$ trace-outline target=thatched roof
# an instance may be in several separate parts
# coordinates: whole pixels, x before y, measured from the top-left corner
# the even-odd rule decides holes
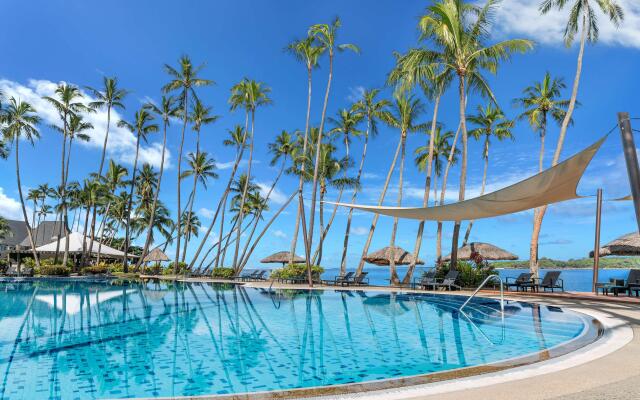
[[[290,259],[290,251],[280,251],[269,256],[265,258],[260,261],[262,263],[280,263],[284,264],[289,263]],[[293,262],[296,263],[304,263],[306,259],[297,255],[294,255]]]
[[[611,255],[620,256],[636,256],[640,255],[640,236],[636,231],[625,235],[614,240],[601,247],[599,253],[600,256],[607,256]],[[589,257],[593,257],[594,253],[592,250]]]
[[[392,251],[391,247],[388,246],[376,251],[369,254],[363,258],[366,262],[377,265],[381,266],[385,266],[390,265]],[[411,264],[414,259],[413,255],[407,251],[399,247],[395,247],[395,265],[407,265]],[[425,263],[421,260],[419,258],[415,264],[423,265]]]
[[[168,261],[171,259],[158,247],[152,250],[144,257],[143,262],[159,262]]]
[[[458,260],[466,260],[471,259],[471,254],[474,252],[479,254],[485,260],[517,260],[518,256],[494,245],[488,243],[476,242],[472,242],[458,249]],[[451,260],[451,254],[444,257],[445,262]]]

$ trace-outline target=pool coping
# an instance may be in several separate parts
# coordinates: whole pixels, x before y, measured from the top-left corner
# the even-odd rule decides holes
[[[633,339],[633,329],[619,318],[612,317],[604,313],[577,307],[561,307],[581,315],[591,327],[586,329],[576,338],[543,351],[492,363],[432,373],[364,382],[271,391],[228,394],[166,397],[136,398],[139,400],[167,400],[171,399],[190,400],[260,400],[283,399],[355,399],[359,398],[376,399],[404,399],[453,392],[466,389],[477,388],[533,377],[572,368],[605,356],[623,347]],[[547,305],[542,299],[528,303]],[[541,356],[546,353],[549,359],[541,360]],[[478,296],[480,297],[495,298],[491,296]]]

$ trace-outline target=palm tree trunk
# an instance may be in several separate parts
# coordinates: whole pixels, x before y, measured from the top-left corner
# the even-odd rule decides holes
[[[484,165],[480,196],[484,195],[486,185],[486,181],[488,168],[489,146],[489,136],[485,134],[484,151]],[[470,220],[467,227],[463,241],[463,247],[468,243],[470,235],[474,222],[474,220]]]
[[[423,207],[427,207],[428,205],[432,176],[433,158],[435,137],[435,133],[437,125],[437,119],[439,108],[440,94],[438,94],[434,102],[434,108],[430,132],[428,156],[427,157],[427,170],[425,182],[425,191],[423,199]],[[410,284],[418,258],[421,246],[425,223],[425,221],[420,221],[413,253],[413,259],[409,266],[405,276],[402,281],[403,284]]]
[[[237,235],[234,254],[233,265],[232,265],[234,270],[238,269],[238,264],[239,248],[241,236],[241,230],[244,214],[244,207],[251,177],[252,160],[254,147],[254,130],[255,110],[251,110],[251,138],[249,157],[246,180],[243,190],[240,205],[238,217],[239,220],[238,225]]]
[[[352,196],[351,203],[354,204],[357,196],[358,191],[358,187],[361,179],[364,163],[366,156],[371,123],[371,119],[369,117],[367,120],[367,127],[365,135],[361,160],[356,178],[356,187]],[[350,208],[349,210],[347,222],[345,230],[345,235],[343,245],[343,250],[341,260],[340,275],[346,274],[346,261],[349,238],[351,222],[353,213],[353,208]]]
[[[458,128],[454,137],[453,142],[448,158],[443,177],[443,182],[442,187],[440,191],[440,198],[439,205],[444,205],[446,190],[448,179],[449,170],[453,163],[458,138],[461,128],[461,124],[459,124]],[[436,255],[437,253],[437,265],[441,265],[442,259],[442,250],[441,252],[442,244],[442,221],[438,221],[437,236]]]
[[[181,140],[179,150],[177,170],[177,202],[176,231],[176,247],[174,263],[174,275],[178,274],[180,254],[181,225],[181,166],[183,151],[188,112],[188,89],[185,89],[183,99],[184,99],[183,106],[183,125],[181,135]]]
[[[586,17],[583,17],[582,32],[575,76],[570,100],[561,128],[552,163],[552,167],[558,163],[562,150],[567,130],[572,117],[576,102],[581,74],[585,44],[587,38]],[[538,253],[539,237],[544,216],[548,206],[540,207],[534,218],[532,237],[530,245],[530,271],[534,277],[539,277],[539,272]]]
[[[394,219],[390,242],[391,253],[390,262],[390,285],[397,285],[399,282],[399,278],[397,272],[395,260],[395,244],[398,222],[398,217],[394,218]],[[404,164],[406,149],[406,133],[402,131],[401,138],[401,156],[399,176],[399,186],[398,191],[397,206],[401,207],[402,203],[403,175]]]
[[[101,155],[101,159],[98,172],[98,176],[101,176],[103,170],[108,140],[110,128],[111,106],[110,102],[107,105],[107,121],[105,137],[102,151]]]
[[[216,254],[215,261],[215,268],[218,268],[219,266],[220,255],[222,239],[224,231],[225,216],[225,212],[227,201],[225,197],[224,201],[221,218],[219,233],[218,238],[219,238],[218,243],[218,250]],[[206,256],[205,254],[205,259],[208,254],[208,252]],[[199,267],[200,268],[201,264]]]
[[[299,231],[301,217],[304,212],[303,190],[304,184],[305,163],[302,162],[298,188],[299,194],[299,199],[296,219],[294,231],[292,237],[290,256],[289,263],[293,264],[297,243]],[[309,126],[311,107],[312,85],[312,67],[308,65],[308,91],[307,108],[305,124],[305,131],[303,141],[302,157],[306,157],[307,148],[308,142]],[[307,240],[305,234],[305,244]]]
[[[112,202],[110,201],[109,201],[105,209],[104,215],[98,228],[98,232],[100,236],[100,240],[98,242],[98,250],[96,264],[100,264],[101,253],[102,243],[103,245],[104,227],[105,223],[107,220]],[[139,258],[142,259],[142,256]]]
[[[319,243],[314,252],[312,259],[312,265],[320,265],[318,260],[317,261],[320,248],[324,243],[337,213],[338,205],[336,204],[333,208],[331,215],[327,224],[325,228],[321,230],[321,233]],[[340,203],[343,193],[342,187],[339,191],[337,198],[336,203]]]
[[[40,264],[34,240],[33,239],[33,234],[29,225],[29,220],[27,215],[26,208],[23,196],[21,184],[20,170],[19,155],[19,138],[16,134],[15,141],[15,148],[16,174],[17,184],[19,195],[24,221],[27,227],[27,233],[32,251],[36,267],[40,269]],[[20,274],[20,263],[18,263],[18,274]]]
[[[324,198],[326,189],[322,183],[320,183],[320,187],[319,210],[319,224],[321,237],[320,238],[318,248],[318,253],[317,262],[319,266],[322,259],[323,241],[323,237],[325,232],[324,225]]]
[[[459,96],[460,108],[459,106],[460,123],[462,134],[462,154],[461,169],[458,200],[462,202],[465,198],[467,167],[468,134],[466,124],[465,101],[465,77],[462,75],[459,76]],[[451,248],[451,255],[450,268],[455,270],[457,265],[457,258],[458,242],[460,227],[460,221],[455,221],[454,225]]]
[[[313,286],[312,274],[310,261],[310,253],[313,240],[315,212],[318,181],[318,177],[320,156],[324,125],[333,72],[333,55],[330,49],[329,60],[329,71],[327,84],[321,118],[316,145],[316,149],[314,171],[310,212],[307,243],[305,247],[308,281],[310,287]]]
[[[194,179],[192,191],[190,197],[187,215],[185,235],[185,240],[182,253],[182,262],[185,262],[187,247],[188,249],[188,244],[190,237],[190,222],[192,214],[192,210],[196,195],[197,187],[197,180],[198,176],[197,173],[194,173]]]
[[[164,121],[163,136],[163,144],[161,158],[161,163],[158,177],[157,188],[155,193],[150,215],[149,221],[147,225],[147,234],[144,245],[142,253],[135,267],[135,272],[139,269],[142,263],[144,258],[147,254],[151,243],[152,234],[155,216],[161,185],[163,175],[165,158],[167,137],[167,129],[168,121]]]
[[[65,173],[66,143],[67,133],[66,112],[63,116],[63,141],[61,163],[61,182],[59,191],[60,195],[61,205],[61,210],[59,222],[57,239],[56,250],[54,258],[54,263],[57,264],[59,255],[60,243],[63,231],[64,214],[65,192]]]
[[[367,239],[365,243],[359,263],[356,271],[356,275],[360,275],[363,271],[365,262],[364,258],[368,253],[379,216],[379,214],[375,214],[371,225]],[[400,140],[398,144],[384,184],[383,189],[378,201],[378,206],[381,206],[384,200],[390,181],[392,174],[394,169],[401,149],[402,141]]]
[[[134,192],[137,170],[137,166],[139,153],[140,137],[140,132],[137,133],[136,140],[136,151],[134,161],[128,204],[126,215],[125,235],[124,246],[123,268],[124,273],[128,273],[128,250],[130,246],[130,225],[131,215],[133,211],[133,200]],[[177,268],[177,259],[176,264],[173,268]],[[179,239],[179,229],[177,229]]]

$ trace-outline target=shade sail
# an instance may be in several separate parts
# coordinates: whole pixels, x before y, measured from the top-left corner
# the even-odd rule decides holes
[[[69,239],[69,254],[80,254],[83,250],[83,235],[77,232],[72,232],[67,237],[63,237],[60,241],[60,247],[58,248],[56,240],[50,243],[36,248],[36,251],[40,253],[55,253],[56,249],[65,249],[66,240]],[[106,258],[112,257],[117,258],[124,258],[124,252],[110,247],[104,244],[100,245],[99,241],[93,240],[92,253],[97,255],[99,248],[102,256]],[[88,251],[90,244],[90,237],[85,237],[85,249]],[[136,258],[137,256],[129,254],[129,258]]]
[[[330,203],[361,210],[394,217],[419,220],[450,221],[457,221],[479,219],[514,213],[550,204],[583,197],[576,194],[577,186],[586,168],[606,138],[606,136],[592,145],[559,164],[527,179],[497,191],[475,198],[447,205],[432,207],[394,207],[357,205],[342,203]]]

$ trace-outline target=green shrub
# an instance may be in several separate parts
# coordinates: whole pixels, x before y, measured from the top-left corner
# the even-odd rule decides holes
[[[54,258],[48,258],[44,259],[40,259],[40,265],[43,266],[52,266],[61,265],[61,260],[60,260],[56,263]],[[73,268],[73,261],[68,259],[67,263],[67,267],[72,268]],[[62,258],[62,253],[60,257]],[[64,250],[60,251],[63,252]],[[34,259],[29,259],[32,260]],[[34,264],[35,266],[35,261]]]
[[[41,265],[41,267],[35,271],[37,275],[58,276],[68,276],[71,272],[71,268],[65,266],[59,265]]]
[[[123,272],[123,266],[121,262],[117,262],[111,263],[102,262],[98,265],[105,265],[109,271],[109,272],[114,273],[119,272]]]
[[[163,269],[161,265],[157,264],[155,264],[150,266],[144,267],[142,269],[142,273],[148,275],[160,275],[163,273]]]
[[[234,269],[230,267],[217,267],[219,268],[214,268],[212,271],[211,276],[215,278],[228,279],[232,279],[235,275]]]
[[[173,275],[174,273],[174,262],[171,262],[162,272],[163,275]],[[178,275],[183,274],[187,271],[188,266],[189,265],[184,262],[179,262],[178,265],[178,269],[177,273]]]
[[[98,265],[90,266],[85,267],[82,271],[85,274],[105,274],[109,272],[109,266],[105,263],[99,263]]]
[[[21,260],[21,264],[27,267],[31,268],[35,268],[35,261],[33,258],[29,257],[25,258],[22,258]]]
[[[458,284],[464,287],[470,287],[468,288],[476,287],[482,283],[482,281],[490,275],[497,275],[498,273],[492,265],[485,263],[479,265],[466,261],[458,261],[456,269],[459,271]],[[444,264],[438,268],[437,275],[438,278],[442,278],[448,273],[450,268],[449,264]]]
[[[270,277],[276,279],[286,279],[303,278],[307,276],[307,269],[305,264],[290,264],[281,268],[272,270]],[[320,275],[324,272],[324,268],[320,266],[312,266],[312,276],[313,280],[320,280]]]
[[[1,259],[0,262],[0,273],[5,274],[9,266],[9,264],[6,259]]]

